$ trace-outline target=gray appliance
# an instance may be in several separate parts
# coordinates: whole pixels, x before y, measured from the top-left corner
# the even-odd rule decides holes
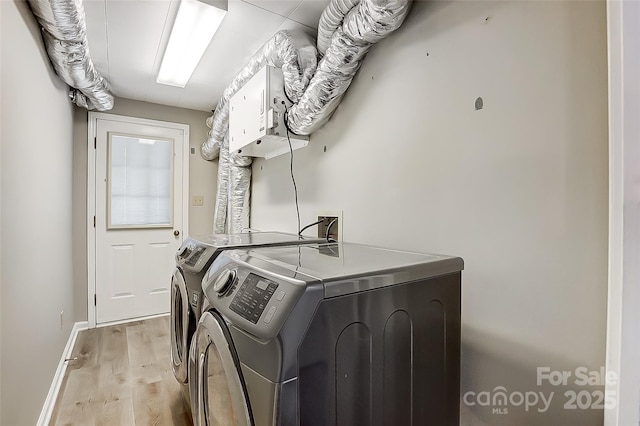
[[[216,257],[224,250],[242,247],[260,247],[305,244],[315,243],[322,241],[316,238],[312,239],[292,234],[277,232],[253,232],[237,234],[218,234],[190,237],[185,240],[176,255],[176,268],[172,277],[171,292],[171,349],[172,369],[177,380],[182,383],[188,383],[188,353],[191,340],[201,313],[203,295],[201,282],[207,270]]]
[[[419,254],[346,243],[330,243],[295,247],[263,248],[226,251],[215,260],[201,283],[210,306],[200,319],[189,356],[189,382],[194,425],[222,424],[266,426],[314,425],[458,425],[460,382],[460,315],[462,258],[450,256]]]

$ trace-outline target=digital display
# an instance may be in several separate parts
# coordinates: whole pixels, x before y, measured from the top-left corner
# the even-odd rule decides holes
[[[205,250],[205,248],[203,247],[197,247],[193,252],[193,253],[190,257],[186,262],[186,264],[193,267],[198,261]]]
[[[256,324],[274,293],[279,284],[263,278],[251,273],[247,277],[243,282],[230,305],[230,309],[244,318]]]
[[[190,257],[188,256],[192,253],[192,249],[190,246],[186,246],[179,254],[179,258],[180,257],[183,259]]]

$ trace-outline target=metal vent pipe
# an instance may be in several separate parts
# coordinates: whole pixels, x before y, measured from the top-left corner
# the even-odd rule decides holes
[[[114,99],[109,84],[95,68],[89,54],[84,9],[81,0],[28,0],[31,10],[41,27],[45,47],[55,71],[62,80],[71,87],[69,94],[71,101],[79,106],[92,110],[106,111],[113,108]]]
[[[366,54],[373,45],[387,36],[401,26],[410,9],[411,0],[333,0],[320,17],[318,32],[318,50],[325,53],[318,65],[316,72],[299,102],[289,109],[287,123],[292,132],[301,135],[309,135],[324,125],[332,115],[361,65]],[[345,9],[353,4],[350,10]]]
[[[401,26],[410,9],[411,0],[332,0],[321,16],[319,23],[317,45],[320,56],[324,55],[316,67],[316,51],[309,44],[308,38],[298,38],[285,31],[278,33],[257,52],[226,89],[212,116],[207,122],[211,129],[208,137],[201,147],[201,155],[209,161],[219,156],[218,193],[214,218],[214,233],[238,232],[249,226],[249,201],[252,158],[229,153],[228,141],[229,117],[229,100],[257,71],[267,64],[281,68],[285,77],[285,90],[293,105],[287,113],[287,125],[292,132],[301,135],[311,134],[325,124],[337,107],[370,48],[376,43]]]

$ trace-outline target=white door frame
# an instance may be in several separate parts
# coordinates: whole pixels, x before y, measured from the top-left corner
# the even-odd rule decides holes
[[[615,407],[605,409],[604,425],[609,426],[640,425],[640,344],[637,337],[640,326],[640,218],[640,124],[638,117],[640,113],[640,1],[607,0],[609,74],[609,277],[608,300],[606,369],[617,374],[617,382],[606,384],[606,390],[617,402]]]
[[[158,126],[184,131],[183,162],[182,168],[183,172],[182,186],[183,198],[182,212],[183,220],[182,231],[186,237],[189,233],[189,130],[189,125],[148,119],[96,112],[89,112],[88,117],[87,162],[88,166],[87,179],[87,271],[88,275],[87,298],[88,323],[90,328],[96,327],[96,308],[95,304],[96,282],[96,229],[94,225],[94,218],[96,214],[96,158],[95,141],[97,129],[97,119],[120,121],[133,124]]]

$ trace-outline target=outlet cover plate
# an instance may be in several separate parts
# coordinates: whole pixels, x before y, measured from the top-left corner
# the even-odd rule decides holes
[[[199,195],[196,195],[192,196],[192,206],[203,206],[203,196]]]
[[[343,216],[343,210],[325,210],[317,212],[317,217],[319,221],[323,217],[334,217],[338,218],[337,225],[338,225],[337,234],[332,226],[332,230],[331,234],[335,236],[336,241],[343,241],[343,231],[344,227]],[[318,237],[320,238],[324,237],[326,233],[322,230],[327,229],[325,224],[324,228],[322,223],[318,225]]]

